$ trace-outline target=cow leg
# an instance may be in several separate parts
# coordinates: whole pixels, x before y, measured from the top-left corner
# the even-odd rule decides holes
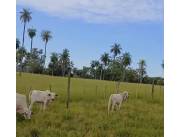
[[[43,105],[43,111],[45,111],[47,102],[44,102]]]
[[[119,111],[122,103],[122,102],[121,100],[118,106]]]
[[[113,102],[112,105],[111,111],[114,111],[115,104]]]
[[[40,103],[40,111],[44,110],[43,109],[43,103]]]

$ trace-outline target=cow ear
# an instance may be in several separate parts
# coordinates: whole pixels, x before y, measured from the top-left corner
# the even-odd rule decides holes
[[[57,94],[54,96],[59,96]]]

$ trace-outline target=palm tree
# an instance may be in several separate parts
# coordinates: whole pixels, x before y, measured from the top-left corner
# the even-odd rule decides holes
[[[19,49],[20,45],[20,41],[17,37],[16,39],[16,49]]]
[[[95,65],[96,61],[94,60],[92,60],[90,64],[91,65],[91,69],[94,79],[95,77],[95,69],[94,68],[96,67],[96,63]]]
[[[27,23],[32,19],[31,14],[31,12],[27,9],[22,9],[24,10],[20,12],[21,16],[20,14],[20,19],[22,22],[23,24],[24,22],[23,34],[22,47],[24,46],[24,37],[25,33],[26,23]]]
[[[100,59],[103,64],[104,68],[104,72],[103,78],[104,80],[105,70],[106,66],[108,65],[110,60],[109,55],[108,53],[104,53],[101,57]],[[101,78],[102,80],[102,75]],[[103,67],[101,68],[103,69]],[[102,70],[102,71],[103,71],[103,70]]]
[[[24,47],[20,47],[16,52],[16,62],[17,64],[20,68],[19,73],[20,71],[19,75],[21,76],[21,72],[23,71],[24,64],[23,66],[23,61],[25,58],[27,53],[25,48]]]
[[[125,52],[122,57],[122,61],[123,69],[124,73],[123,71],[123,82],[125,78],[126,69],[128,65],[129,66],[130,65],[132,61],[131,56],[129,52]]]
[[[68,49],[64,49],[62,54],[60,54],[60,63],[62,67],[62,75],[64,76],[67,68],[70,64],[70,58],[69,60],[70,55],[69,54],[69,50]]]
[[[41,35],[42,39],[45,43],[45,51],[44,55],[45,59],[44,57],[44,62],[45,64],[46,54],[46,49],[48,41],[52,38],[51,32],[47,30],[43,31],[42,31]]]
[[[139,66],[139,70],[138,68],[140,79],[139,78],[140,82],[141,84],[143,79],[143,78],[146,73],[146,64],[145,60],[141,59],[138,64]]]
[[[121,53],[121,51],[122,49],[120,44],[114,43],[114,45],[112,45],[112,47],[110,51],[110,52],[114,54],[113,57],[114,61],[116,57],[116,56]]]
[[[96,62],[94,62],[95,68],[95,80],[97,76],[97,70],[100,64],[101,63],[97,60],[93,60]]]
[[[50,58],[50,62],[49,66],[53,67],[52,68],[52,77],[54,74],[55,69],[56,70],[58,63],[58,54],[56,53],[52,53]]]
[[[36,29],[30,28],[28,30],[28,36],[30,37],[31,41],[31,48],[30,50],[32,53],[32,49],[33,39],[36,35]]]

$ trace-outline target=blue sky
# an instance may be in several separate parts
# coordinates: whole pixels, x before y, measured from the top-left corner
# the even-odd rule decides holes
[[[70,50],[71,59],[73,60],[75,67],[82,68],[82,66],[90,66],[90,60],[99,59],[101,54],[105,52],[110,52],[110,48],[112,44],[116,42],[121,44],[124,52],[129,52],[132,56],[133,61],[131,66],[134,68],[138,68],[137,62],[141,59],[145,59],[147,64],[147,72],[149,76],[163,76],[163,71],[160,64],[161,64],[164,57],[163,52],[164,48],[163,44],[163,13],[162,0],[157,0],[156,4],[154,0],[146,0],[152,3],[148,7],[149,3],[144,3],[144,5],[138,5],[137,8],[131,10],[133,11],[125,12],[132,5],[126,2],[131,0],[127,0],[124,5],[122,8],[112,4],[117,4],[116,0],[112,0],[114,3],[103,5],[95,2],[93,8],[88,2],[88,0],[84,0],[88,3],[79,3],[64,4],[64,7],[59,7],[63,10],[56,10],[59,9],[56,5],[63,3],[56,3],[58,0],[54,0],[49,4],[47,0],[46,4],[38,3],[33,0],[29,1],[19,0],[17,1],[16,18],[17,38],[22,39],[23,24],[19,21],[19,12],[24,8],[29,8],[32,12],[32,19],[30,23],[28,23],[27,27],[33,27],[37,29],[37,35],[34,40],[34,47],[44,49],[44,44],[41,39],[40,34],[42,30],[48,30],[52,31],[53,39],[48,43],[47,48],[47,56],[49,57],[52,52],[62,52],[63,49],[66,48]],[[30,40],[26,33],[25,40],[25,46],[28,50],[30,47]],[[113,16],[116,10],[114,12],[111,8],[115,9],[113,6],[119,8],[121,12],[114,16]],[[108,10],[104,14],[104,9],[100,10],[103,6]],[[87,12],[87,14],[80,15],[80,12]],[[85,9],[80,8],[76,5],[81,5]],[[47,6],[48,3],[49,7],[45,10]],[[140,0],[141,3],[145,0]],[[56,4],[51,4],[54,2]],[[109,7],[110,4],[112,7]],[[141,14],[139,13],[144,12]]]

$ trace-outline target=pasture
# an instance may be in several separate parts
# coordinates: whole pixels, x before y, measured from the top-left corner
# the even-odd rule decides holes
[[[19,137],[164,137],[164,95],[162,86],[154,86],[154,97],[152,100],[151,93],[151,85],[126,83],[120,83],[120,92],[125,90],[129,92],[129,97],[128,101],[122,103],[121,110],[111,113],[109,117],[107,114],[107,110],[108,100],[111,93],[115,93],[116,86],[114,82],[108,81],[92,80],[75,78],[71,78],[71,97],[70,107],[68,111],[66,108],[67,78],[33,74],[23,73],[21,78],[17,72],[16,81],[17,91],[24,94],[28,95],[30,87],[33,89],[43,89],[41,90],[49,89],[49,85],[51,84],[52,90],[59,95],[55,101],[50,104],[45,112],[40,111],[38,104],[34,106],[33,111],[34,113],[31,120],[25,120],[17,119],[16,126],[16,136]]]

